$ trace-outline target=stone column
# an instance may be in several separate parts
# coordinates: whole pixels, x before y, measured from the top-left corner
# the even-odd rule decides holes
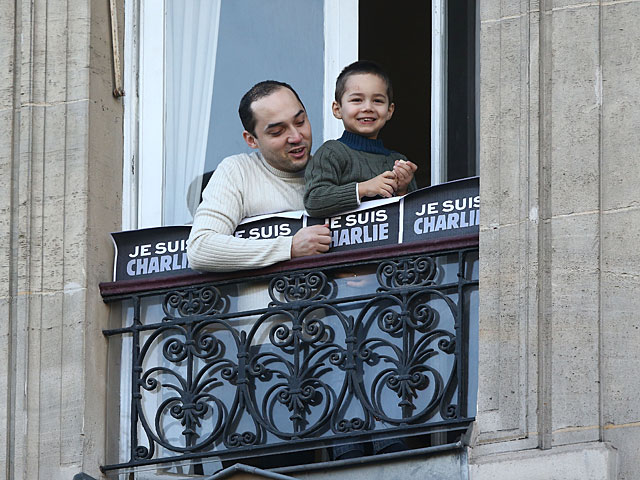
[[[0,233],[4,247],[0,270],[0,381],[0,392],[8,407],[0,410],[0,479],[68,479],[82,471],[99,478],[99,466],[104,460],[105,440],[106,342],[100,331],[107,325],[109,310],[101,301],[97,284],[110,278],[113,250],[108,233],[119,228],[121,213],[122,169],[122,103],[112,96],[113,84],[109,2],[100,0],[17,0],[0,4],[0,162],[2,173],[0,180]]]
[[[640,75],[640,2],[576,2],[563,0],[521,1],[492,0],[480,3],[480,157],[482,212],[481,235],[479,412],[471,458],[476,478],[483,478],[481,465],[499,452],[506,463],[519,458],[519,450],[538,449],[540,463],[552,458],[552,452],[585,451],[574,455],[573,478],[587,478],[605,472],[607,478],[633,478],[640,467],[637,451],[640,413],[637,347],[640,343],[637,246],[640,233],[639,143],[640,95],[636,80]],[[615,474],[616,450],[619,464]]]

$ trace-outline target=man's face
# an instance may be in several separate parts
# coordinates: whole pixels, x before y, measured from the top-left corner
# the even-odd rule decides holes
[[[290,172],[298,172],[306,166],[310,155],[312,140],[311,127],[304,108],[289,89],[282,87],[271,94],[252,103],[251,107],[256,121],[255,136],[246,131],[242,134],[249,147],[259,149],[267,162],[272,166],[280,170]]]

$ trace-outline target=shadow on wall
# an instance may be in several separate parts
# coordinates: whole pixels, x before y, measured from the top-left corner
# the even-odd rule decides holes
[[[200,188],[200,192],[198,204],[202,203],[203,198],[202,194],[215,170],[216,169],[206,172],[201,176],[197,176],[191,183],[188,189],[187,195],[187,199],[191,197],[192,193],[195,188]],[[189,205],[189,210],[192,216],[195,216],[195,210],[198,206]]]

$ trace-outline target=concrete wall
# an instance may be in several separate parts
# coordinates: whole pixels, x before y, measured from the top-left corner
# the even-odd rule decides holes
[[[122,180],[122,109],[120,101],[113,98],[111,39],[107,0],[17,0],[0,3],[0,170],[0,238],[3,245],[0,271],[0,394],[7,407],[0,409],[0,479],[69,479],[82,470],[97,477],[104,455],[106,344],[100,330],[106,326],[108,310],[102,303],[96,286],[109,275],[112,253],[108,233],[120,225]]]
[[[640,231],[639,146],[640,98],[636,80],[640,75],[639,2],[506,1],[492,0],[480,3],[480,160],[482,201],[479,413],[471,462],[479,466],[497,454],[538,448],[540,466],[551,456],[541,449],[555,449],[565,444],[584,445],[585,451],[596,442],[609,442],[601,460],[608,465],[617,457],[617,479],[637,478],[640,413],[637,345],[640,341],[637,248]],[[474,468],[472,478],[494,478],[487,468]],[[525,472],[528,459],[518,465]]]

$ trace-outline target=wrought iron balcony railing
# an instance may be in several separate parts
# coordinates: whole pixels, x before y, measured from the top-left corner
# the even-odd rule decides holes
[[[413,252],[409,255],[269,273],[250,278],[239,278],[105,296],[106,301],[122,301],[125,309],[125,327],[105,331],[105,336],[121,339],[121,347],[130,364],[122,366],[121,417],[126,417],[128,445],[118,462],[103,467],[105,471],[158,463],[215,457],[225,460],[395,437],[416,438],[429,442],[435,431],[460,438],[475,416],[475,371],[469,346],[477,343],[478,249],[474,244],[463,248]]]

